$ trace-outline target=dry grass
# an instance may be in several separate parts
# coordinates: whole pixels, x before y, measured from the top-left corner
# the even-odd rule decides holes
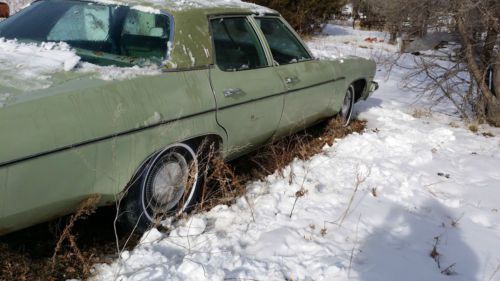
[[[349,214],[351,209],[352,203],[353,203],[358,190],[361,185],[366,181],[369,176],[371,172],[370,170],[367,174],[361,174],[358,166],[357,171],[356,180],[354,186],[354,188],[348,203],[347,207],[344,212],[342,216],[338,225],[340,228]]]
[[[326,122],[292,135],[268,144],[245,156],[229,163],[225,162],[211,149],[209,153],[210,172],[206,173],[204,185],[202,189],[202,197],[200,201],[198,211],[207,210],[219,204],[231,204],[236,199],[244,195],[246,188],[246,182],[254,180],[264,180],[267,176],[276,172],[284,177],[283,170],[296,158],[306,160],[321,152],[325,145],[332,145],[336,139],[340,139],[352,133],[362,133],[366,126],[366,121],[353,120],[349,127],[342,126],[342,122],[338,119],[333,119]],[[290,176],[290,181],[293,181],[293,172]]]
[[[488,280],[488,281],[492,281],[495,276],[500,270],[500,264],[498,264],[494,271],[491,275],[489,279]]]
[[[428,118],[432,117],[432,113],[430,109],[414,108],[411,115],[415,118],[421,119],[422,118]]]
[[[478,124],[470,124],[469,123],[468,128],[471,132],[476,133],[479,131],[479,128]]]
[[[437,264],[437,268],[439,269],[441,274],[449,276],[453,275],[457,275],[454,269],[457,263],[453,263],[449,265],[443,269],[442,267],[441,260],[442,255],[438,250],[439,243],[441,242],[441,236],[436,236],[438,237],[434,237],[435,242],[433,247],[429,255],[436,263]]]
[[[84,279],[90,276],[89,270],[94,263],[110,263],[116,256],[116,250],[113,225],[114,212],[113,208],[102,208],[97,210],[96,214],[86,217],[94,209],[84,207],[79,215],[75,215],[32,227],[31,228],[0,237],[0,281],[18,280],[41,281],[49,281],[73,279]],[[138,241],[138,237],[134,237],[134,241]],[[129,250],[134,245],[130,243]]]
[[[82,202],[74,215],[72,215],[69,221],[65,227],[57,242],[52,259],[52,272],[57,264],[58,257],[64,242],[67,241],[70,246],[70,250],[66,255],[74,255],[80,263],[84,274],[90,274],[90,266],[87,260],[83,257],[81,252],[76,242],[76,238],[71,232],[77,220],[85,216],[91,215],[95,210],[98,203],[100,199],[100,195],[95,195],[90,197]]]

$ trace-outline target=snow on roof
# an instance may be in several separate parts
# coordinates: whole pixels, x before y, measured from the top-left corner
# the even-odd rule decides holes
[[[114,4],[131,6],[136,9],[144,9],[151,8],[164,9],[172,11],[180,11],[192,9],[214,8],[229,9],[245,9],[257,13],[276,13],[273,10],[253,3],[244,2],[240,0],[92,0],[92,2],[107,4]]]

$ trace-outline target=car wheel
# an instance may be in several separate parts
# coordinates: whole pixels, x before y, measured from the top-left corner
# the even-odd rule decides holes
[[[197,200],[202,179],[199,172],[201,171],[197,155],[192,147],[183,143],[179,143],[167,147],[162,151],[153,156],[142,172],[142,175],[130,189],[125,198],[125,225],[127,229],[134,230],[142,233],[151,227],[157,225],[166,218],[190,211],[194,206]]]
[[[342,122],[344,126],[348,126],[351,120],[353,108],[354,106],[355,97],[354,86],[350,85],[347,91],[340,111],[340,115]]]

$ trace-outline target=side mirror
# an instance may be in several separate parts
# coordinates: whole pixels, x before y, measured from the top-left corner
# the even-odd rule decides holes
[[[0,2],[0,18],[8,18],[10,14],[10,10],[8,4]]]

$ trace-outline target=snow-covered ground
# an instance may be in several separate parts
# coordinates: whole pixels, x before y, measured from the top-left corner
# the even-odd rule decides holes
[[[341,140],[308,161],[295,161],[285,169],[284,178],[276,174],[263,181],[248,183],[248,195],[231,206],[219,206],[206,213],[198,214],[178,224],[170,234],[164,234],[154,229],[147,233],[134,251],[122,253],[120,258],[110,265],[102,264],[96,266],[94,280],[356,280],[364,281],[500,280],[500,197],[500,130],[480,125],[478,133],[473,133],[453,115],[454,109],[444,103],[428,112],[429,100],[417,98],[416,93],[402,91],[399,86],[406,70],[395,68],[388,79],[382,66],[376,74],[381,88],[365,102],[357,104],[358,118],[368,119],[368,127],[365,133],[351,135]],[[323,58],[354,54],[367,57],[377,57],[384,53],[389,54],[393,47],[382,43],[367,43],[363,39],[367,37],[384,37],[381,33],[354,32],[348,28],[330,26],[325,30],[331,34],[315,38],[309,43],[312,50]],[[304,191],[305,195],[296,199],[296,191]]]

